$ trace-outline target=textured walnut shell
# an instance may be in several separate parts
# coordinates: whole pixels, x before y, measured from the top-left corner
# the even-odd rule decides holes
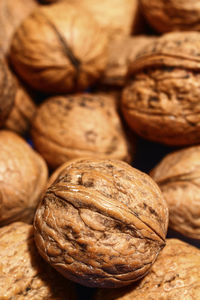
[[[129,84],[124,90],[122,100],[122,109],[125,118],[132,129],[144,138],[169,145],[188,145],[200,143],[200,116],[199,111],[200,96],[199,92],[200,86],[200,33],[190,32],[185,33],[171,33],[166,35],[147,45],[144,50],[139,53],[137,58],[130,67],[130,72],[133,72],[133,77]]]
[[[108,59],[107,66],[102,79],[102,83],[105,84],[115,86],[123,86],[126,82],[129,65],[133,63],[138,52],[145,46],[152,41],[156,39],[155,37],[147,36],[133,36],[129,37],[125,37],[110,42],[108,52]]]
[[[165,247],[158,257],[151,270],[147,276],[137,283],[127,288],[115,289],[105,289],[99,290],[95,298],[95,300],[147,300],[153,300],[157,299],[168,300],[193,300],[200,298],[200,277],[199,273],[200,263],[200,250],[182,241],[174,239],[168,239]]]
[[[20,135],[24,135],[29,131],[30,125],[31,124],[36,113],[36,106],[29,95],[23,87],[18,83],[15,96],[14,105],[11,112],[8,117],[4,125],[5,128],[14,131]]]
[[[34,212],[39,200],[39,198],[45,187],[47,179],[47,168],[43,158],[33,150],[30,147],[24,140],[14,133],[9,131],[1,130],[0,133],[0,206],[0,226],[8,224],[15,221],[24,221],[29,223],[32,222]]]
[[[158,254],[165,244],[165,238],[168,221],[168,209],[159,189],[152,179],[147,175],[133,168],[124,162],[112,160],[84,159],[78,159],[70,162],[46,192],[36,212],[34,223],[36,244],[41,255],[55,268],[67,278],[84,285],[94,287],[118,287],[127,285],[145,275],[153,264]]]
[[[169,209],[169,213],[170,227],[187,236],[196,239],[200,239],[200,146],[196,146],[186,149],[177,151],[166,156],[155,168],[150,174],[160,187],[167,202]]]
[[[32,87],[43,92],[54,93],[63,93],[76,90],[83,90],[99,78],[106,65],[107,53],[107,38],[96,22],[88,12],[78,9],[78,7],[64,2],[47,6],[42,6],[23,22],[16,32],[13,38],[10,55],[12,63],[17,73]]]
[[[38,252],[34,242],[33,227],[27,224],[19,222],[15,222],[0,229],[0,287],[1,299],[30,300],[42,300],[46,299],[51,300],[72,300],[76,299],[75,293],[75,289],[72,283],[69,282],[61,276],[52,268],[44,262]]]
[[[32,134],[33,141],[36,149],[45,159],[50,167],[55,168],[69,160],[75,158],[92,156],[102,158],[113,158],[128,161],[130,160],[128,145],[119,116],[118,116],[113,98],[108,96],[98,95],[82,94],[74,96],[59,96],[51,98],[42,104],[39,109],[33,123]]]
[[[0,0],[0,29],[1,27],[0,34],[0,48],[3,53],[5,53],[8,51],[13,34],[16,29],[20,24],[38,5],[37,0],[15,0],[13,3],[13,0]]]
[[[190,30],[188,31],[195,30],[200,30],[200,9],[199,0],[194,0],[191,2],[187,0],[150,0],[152,1],[146,0],[141,0],[142,11],[150,24],[159,32],[164,32],[177,31],[184,30],[182,31]]]

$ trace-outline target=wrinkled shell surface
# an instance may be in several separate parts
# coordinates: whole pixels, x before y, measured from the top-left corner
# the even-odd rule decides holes
[[[199,94],[200,86],[200,74],[199,70],[200,64],[200,33],[172,33],[164,36],[152,43],[147,45],[144,50],[139,53],[137,58],[130,68],[130,70],[133,74],[133,78],[123,92],[122,109],[125,117],[130,127],[140,135],[147,139],[170,145],[188,145],[200,142],[200,119],[199,108],[200,98]]]
[[[39,198],[45,187],[47,179],[47,168],[43,159],[33,150],[30,147],[24,140],[14,133],[2,130],[0,133],[0,226],[8,224],[12,222],[20,220],[21,221],[32,222],[34,212],[39,200]]]
[[[94,287],[118,287],[126,285],[142,277],[147,273],[154,262],[158,254],[165,244],[165,238],[168,222],[168,209],[159,189],[149,176],[120,161],[110,160],[81,159],[69,162],[68,166],[62,171],[57,179],[46,192],[36,212],[34,223],[36,244],[41,255],[47,261],[67,278],[84,285]]]
[[[200,239],[200,145],[186,149],[177,151],[166,156],[151,173],[153,179],[157,182],[161,189],[169,207],[169,213],[170,227],[183,234],[191,238]]]
[[[148,275],[139,282],[127,288],[109,290],[111,289],[103,290],[99,290],[95,299],[96,300],[148,300],[153,300],[157,299],[162,300],[195,300],[200,298],[200,277],[199,273],[200,263],[200,250],[182,241],[174,239],[168,239],[165,247],[159,256]]]
[[[51,300],[72,300],[76,299],[75,296],[73,284],[70,283],[62,277],[45,262],[42,259],[38,252],[34,242],[33,227],[27,224],[19,222],[16,222],[2,228],[0,228],[0,291],[1,299],[7,300],[11,299],[20,300],[42,300],[46,299]]]
[[[11,47],[11,61],[16,71],[29,85],[38,90],[50,93],[63,93],[76,90],[83,90],[99,78],[106,65],[107,53],[107,40],[105,35],[91,15],[83,10],[78,9],[78,7],[63,2],[57,4],[41,7],[25,20],[15,33]]]
[[[129,161],[130,159],[128,149],[128,145],[119,116],[118,116],[113,98],[108,96],[83,94],[75,96],[59,96],[51,98],[42,104],[33,122],[32,135],[35,147],[41,154],[52,168],[56,168],[70,159],[90,156],[102,158],[114,158]]]
[[[180,30],[200,30],[200,1],[198,0],[189,1],[187,0],[150,0],[152,1],[146,0],[141,0],[142,7],[142,11],[145,15],[150,24],[159,32],[179,31]]]

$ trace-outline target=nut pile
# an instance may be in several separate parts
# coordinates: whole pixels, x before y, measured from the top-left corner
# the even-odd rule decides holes
[[[107,300],[153,300],[157,299],[172,300],[200,299],[200,145],[200,24],[200,1],[196,0],[192,6],[186,0],[101,0],[30,0],[0,1],[0,235],[0,299],[26,300],[76,300],[80,299]]]

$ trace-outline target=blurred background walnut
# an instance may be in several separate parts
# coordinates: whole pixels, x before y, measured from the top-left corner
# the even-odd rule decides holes
[[[172,299],[177,300],[196,299],[200,299],[200,277],[199,273],[200,263],[200,250],[182,241],[174,239],[168,239],[165,247],[158,257],[151,270],[147,276],[146,276],[140,281],[127,288],[115,289],[105,289],[99,290],[95,298],[95,300],[147,300],[153,300],[158,299],[167,300]]]
[[[112,158],[130,161],[130,156],[128,143],[119,117],[117,113],[116,104],[112,96],[88,94],[78,94],[80,95],[60,96],[50,98],[41,105],[33,122],[32,131],[32,136],[35,147],[40,154],[44,157],[50,167],[55,168],[69,160],[75,158],[91,156],[101,158]]]
[[[5,225],[18,220],[30,223],[32,222],[34,213],[40,197],[46,184],[47,178],[47,168],[43,158],[33,150],[30,147],[24,140],[14,133],[9,131],[1,130],[0,133],[0,226]]]
[[[33,227],[27,224],[19,222],[15,222],[0,229],[0,290],[2,299],[29,300],[41,300],[45,299],[52,300],[75,300],[76,298],[75,288],[73,284],[68,281],[61,276],[45,262],[42,259],[38,253],[34,242]]]
[[[42,257],[67,278],[84,285],[92,287],[118,287],[126,285],[141,278],[149,271],[157,256],[165,244],[165,239],[168,223],[168,208],[157,185],[149,176],[133,168],[124,162],[115,160],[85,159],[70,160],[61,171],[54,183],[48,188],[36,212],[34,222],[36,244]]]
[[[83,90],[97,80],[101,75],[105,68],[107,57],[107,40],[106,36],[90,14],[74,5],[70,5],[65,2],[40,7],[29,17],[23,22],[14,35],[12,42],[10,55],[12,64],[20,77],[32,87],[37,90],[49,93],[64,93],[79,90]]]
[[[200,146],[195,146],[169,154],[159,163],[151,173],[151,175],[160,187],[169,207],[169,226],[175,230],[191,238],[200,239]]]

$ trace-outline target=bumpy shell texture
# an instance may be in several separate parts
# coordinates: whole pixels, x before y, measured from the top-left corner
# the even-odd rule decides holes
[[[177,231],[191,238],[200,239],[200,145],[186,149],[177,151],[166,156],[151,173],[152,178],[157,182],[161,189],[169,207],[169,225]]]
[[[162,300],[195,300],[200,298],[200,277],[199,273],[200,263],[200,250],[182,241],[174,239],[168,239],[166,246],[160,254],[154,265],[152,267],[150,273],[139,282],[127,288],[111,290],[99,290],[98,294],[96,295],[95,300],[147,300],[153,300],[157,299]]]
[[[152,179],[147,175],[133,168],[124,162],[112,160],[82,159],[70,162],[46,192],[36,212],[34,223],[36,244],[42,257],[67,278],[84,285],[92,287],[118,287],[127,285],[145,275],[153,264],[158,254],[165,244],[165,238],[168,222],[168,209],[159,189]]]
[[[16,71],[29,85],[38,90],[49,93],[63,93],[76,90],[83,90],[99,78],[106,65],[107,53],[107,38],[103,32],[90,14],[83,10],[78,9],[76,6],[63,2],[53,5],[41,7],[25,20],[15,33],[12,43],[10,57]]]
[[[51,168],[55,168],[70,159],[90,156],[102,158],[113,158],[128,161],[130,160],[128,145],[120,119],[117,113],[113,97],[98,95],[81,94],[73,96],[59,96],[51,98],[42,104],[33,122],[32,135],[35,147],[45,159]]]
[[[0,133],[0,226],[5,225],[18,220],[28,222],[28,223],[32,222],[34,212],[39,200],[39,198],[45,187],[47,179],[47,168],[43,158],[33,150],[30,147],[24,140],[14,133],[3,130]]]
[[[200,84],[200,33],[192,32],[186,32],[184,33],[173,33],[167,34],[153,42],[148,44],[139,54],[129,70],[133,75],[132,79],[123,92],[122,109],[125,117],[130,127],[140,135],[147,139],[170,145],[188,145],[195,144],[200,142],[200,116],[199,112],[200,104],[200,98],[199,94]]]
[[[151,25],[159,32],[179,31],[180,30],[200,30],[200,0],[194,0],[191,2],[187,0],[150,0],[152,1],[146,0],[141,0],[142,11]]]
[[[0,291],[1,299],[30,300],[42,300],[46,299],[51,300],[72,300],[76,299],[73,284],[67,281],[45,262],[42,259],[38,252],[34,242],[33,227],[27,224],[19,222],[16,222],[2,228],[0,228]]]

